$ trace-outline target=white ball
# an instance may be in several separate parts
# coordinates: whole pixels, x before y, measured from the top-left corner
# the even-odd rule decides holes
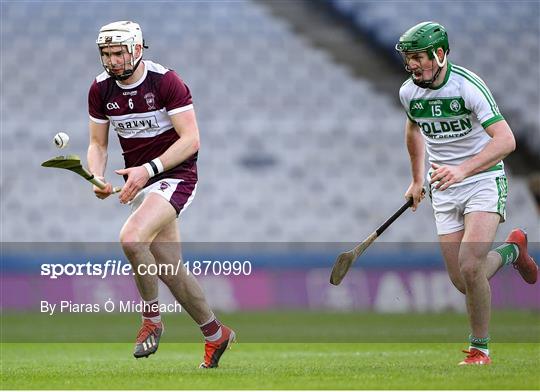
[[[62,149],[67,147],[69,143],[69,137],[66,133],[62,132],[58,132],[54,137],[54,143],[57,148]]]

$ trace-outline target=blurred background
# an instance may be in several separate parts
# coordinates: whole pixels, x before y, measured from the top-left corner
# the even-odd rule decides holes
[[[531,242],[539,241],[540,99],[539,43],[540,35],[540,4],[536,1],[504,2],[369,2],[345,0],[245,1],[111,2],[1,2],[1,191],[1,241],[10,245],[2,255],[4,289],[28,294],[27,300],[4,300],[3,308],[34,309],[37,300],[62,280],[73,299],[77,299],[71,277],[52,282],[29,271],[27,265],[38,263],[39,244],[58,244],[59,253],[81,256],[76,244],[113,243],[130,211],[113,197],[99,202],[88,184],[73,174],[40,167],[41,161],[65,153],[79,154],[85,162],[88,139],[87,92],[93,80],[102,70],[95,42],[99,28],[110,21],[133,20],[140,24],[148,47],[145,57],[177,71],[191,89],[198,118],[202,145],[199,156],[199,184],[195,201],[179,220],[184,243],[277,243],[280,253],[254,249],[254,275],[245,278],[244,289],[225,276],[202,279],[212,303],[223,310],[294,308],[371,309],[386,311],[464,311],[463,300],[449,283],[436,243],[435,225],[428,198],[415,213],[407,213],[387,231],[340,288],[328,285],[328,275],[335,256],[363,239],[403,203],[403,195],[410,181],[409,161],[404,142],[405,115],[399,104],[398,90],[407,75],[393,47],[403,31],[423,20],[436,20],[448,29],[451,49],[450,60],[479,74],[490,88],[518,141],[518,150],[505,161],[509,180],[508,221],[499,228],[498,242],[515,226],[526,228]],[[505,287],[497,306],[539,309],[539,289],[526,287],[509,268],[494,281],[495,289]],[[123,181],[113,170],[124,166],[117,139],[111,131],[107,177],[115,185]],[[71,147],[60,152],[53,146],[52,137],[61,130],[71,135]],[[124,285],[85,289],[100,298],[112,292],[126,292]],[[246,297],[264,298],[246,305]],[[293,285],[299,293],[287,295]]]

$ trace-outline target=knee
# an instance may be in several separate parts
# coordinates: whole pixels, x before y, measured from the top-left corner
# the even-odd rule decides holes
[[[482,263],[481,259],[473,258],[469,258],[461,263],[460,264],[460,271],[463,278],[465,284],[474,282],[482,277],[483,272],[482,268]]]
[[[462,279],[453,277],[451,277],[451,281],[452,283],[456,288],[459,291],[463,294],[466,294],[466,289],[465,284],[464,284]]]
[[[132,226],[124,226],[120,233],[120,242],[123,249],[127,256],[139,253],[144,247],[148,247],[148,243],[145,243],[139,230]]]

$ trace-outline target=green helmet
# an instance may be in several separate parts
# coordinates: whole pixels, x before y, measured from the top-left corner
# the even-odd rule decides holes
[[[445,28],[438,23],[430,21],[419,23],[408,30],[400,37],[399,42],[395,47],[398,52],[413,52],[426,51],[430,59],[434,59],[434,53],[440,46],[447,55],[449,52],[449,48],[448,35]]]

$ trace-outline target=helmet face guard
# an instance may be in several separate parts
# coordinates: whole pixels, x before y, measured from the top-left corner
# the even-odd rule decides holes
[[[403,59],[406,71],[411,73],[411,69],[408,65],[407,54],[422,52],[426,52],[430,60],[435,60],[438,68],[430,80],[417,81],[413,76],[413,82],[420,87],[428,89],[438,77],[447,60],[447,56],[450,51],[447,32],[443,26],[434,22],[423,22],[407,30],[400,38],[398,43],[394,48],[399,52]],[[437,49],[442,48],[444,52],[444,57],[441,62],[437,55]]]
[[[432,62],[435,61],[437,65],[437,70],[429,80],[417,80],[413,75],[412,79],[415,84],[422,88],[429,88],[435,81],[439,76],[447,61],[447,52],[445,53],[442,61],[440,61],[436,53],[436,50],[432,48],[427,49],[413,52],[400,52],[404,63],[405,70],[412,74],[413,72],[408,64],[407,55],[408,54],[423,52],[427,53],[428,57]]]
[[[113,79],[122,81],[127,79],[132,76],[142,60],[143,48],[147,48],[144,44],[142,36],[142,32],[138,24],[130,21],[121,21],[111,23],[102,27],[96,41],[98,48],[102,65],[106,71]],[[126,62],[124,62],[124,71],[120,74],[115,73],[105,60],[101,49],[115,47],[117,46],[126,47],[129,54],[130,54],[129,69],[126,69]],[[140,48],[139,56],[135,59],[136,49],[138,45]]]

